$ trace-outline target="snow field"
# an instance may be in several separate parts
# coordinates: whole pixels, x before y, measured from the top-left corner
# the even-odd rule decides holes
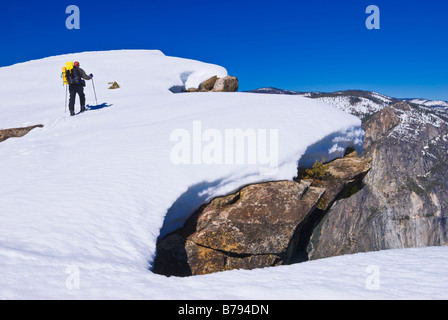
[[[214,75],[223,76],[227,74],[224,68],[195,61],[164,56],[160,51],[125,51],[91,52],[46,58],[0,69],[1,89],[0,128],[8,128],[43,123],[45,128],[33,130],[23,138],[6,140],[0,144],[0,176],[2,180],[0,187],[0,299],[197,299],[234,298],[256,299],[325,298],[341,296],[359,298],[381,297],[390,298],[401,296],[385,285],[383,291],[365,292],[364,265],[366,261],[381,261],[389,259],[386,253],[348,257],[337,258],[284,267],[247,271],[239,270],[185,279],[155,275],[150,270],[160,232],[168,232],[181,226],[189,214],[201,204],[216,196],[227,194],[249,183],[293,178],[302,155],[310,161],[325,156],[327,160],[340,156],[346,146],[362,148],[363,133],[360,127],[360,120],[322,102],[295,96],[273,96],[242,93],[195,93],[173,94],[168,90],[173,86],[194,86]],[[217,164],[186,164],[173,161],[173,147],[199,143],[201,150],[224,151],[217,140],[229,129],[278,131],[278,138],[273,140],[278,163],[270,175],[260,175],[263,163],[248,163],[248,154],[244,154],[243,163]],[[73,118],[64,113],[65,87],[61,86],[60,69],[68,60],[78,60],[87,73],[93,73],[99,105],[95,106],[89,81],[85,90],[90,110]],[[337,277],[348,264],[362,266],[359,275],[353,273]],[[441,261],[445,250],[417,251],[420,256],[430,254]],[[426,292],[424,297],[447,294],[442,287]],[[190,134],[173,141],[172,134],[176,130]],[[109,91],[107,82],[117,81],[121,88]],[[412,257],[398,251],[398,256],[411,265]],[[411,286],[404,294],[410,297],[416,296]],[[195,123],[200,123],[201,131],[195,135]],[[428,286],[433,283],[428,280],[421,285]],[[30,72],[37,77],[29,78]]]

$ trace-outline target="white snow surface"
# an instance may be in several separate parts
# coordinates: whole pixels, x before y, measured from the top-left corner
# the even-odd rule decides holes
[[[302,156],[311,162],[324,156],[328,160],[340,156],[347,145],[361,150],[363,136],[360,120],[322,102],[301,97],[242,93],[192,93],[174,94],[168,90],[174,86],[195,86],[214,75],[225,76],[228,72],[222,67],[196,61],[165,56],[159,51],[123,50],[103,52],[89,52],[52,57],[0,68],[0,125],[1,129],[38,124],[45,125],[20,138],[11,138],[0,144],[0,292],[1,299],[301,299],[317,298],[447,298],[448,290],[444,285],[447,248],[432,248],[362,254],[320,260],[296,265],[247,271],[239,270],[186,278],[166,277],[152,273],[150,269],[156,253],[156,241],[159,235],[180,227],[195,208],[216,196],[227,194],[249,183],[277,180],[292,179]],[[90,110],[72,118],[64,111],[66,89],[61,83],[61,67],[69,60],[78,60],[86,73],[93,73],[99,105],[94,102],[92,83],[88,82],[85,90]],[[213,157],[225,141],[226,129],[256,133],[257,143],[267,134],[266,145],[257,144],[257,162],[249,163],[249,152],[242,163],[207,163],[212,157],[207,152],[213,147]],[[177,163],[173,156],[179,132],[189,134],[191,163]],[[368,289],[366,267],[370,265],[379,266],[381,287]],[[266,165],[259,157],[268,155],[278,160],[265,171]],[[120,84],[120,89],[108,90],[108,81]]]

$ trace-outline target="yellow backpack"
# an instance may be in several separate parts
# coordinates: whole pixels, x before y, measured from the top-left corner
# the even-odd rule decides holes
[[[65,63],[65,67],[62,67],[62,71],[63,85],[68,84],[67,71],[71,72],[71,71],[73,68],[73,62],[71,61]]]

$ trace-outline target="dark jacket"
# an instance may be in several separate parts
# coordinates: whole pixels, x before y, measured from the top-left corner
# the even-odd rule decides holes
[[[81,77],[82,78],[86,80],[90,80],[92,77],[91,77],[85,73],[85,72],[82,68],[78,67],[73,67],[76,68],[79,70]]]

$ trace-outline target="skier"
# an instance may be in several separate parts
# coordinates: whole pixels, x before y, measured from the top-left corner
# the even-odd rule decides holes
[[[85,112],[85,96],[83,87],[85,86],[85,81],[82,79],[89,80],[93,78],[93,74],[87,75],[84,70],[80,68],[80,65],[78,61],[73,62],[73,68],[70,73],[67,77],[69,84],[69,91],[70,95],[69,102],[69,107],[70,115],[73,116],[75,115],[74,109],[76,93],[78,93],[80,100],[80,112]]]

